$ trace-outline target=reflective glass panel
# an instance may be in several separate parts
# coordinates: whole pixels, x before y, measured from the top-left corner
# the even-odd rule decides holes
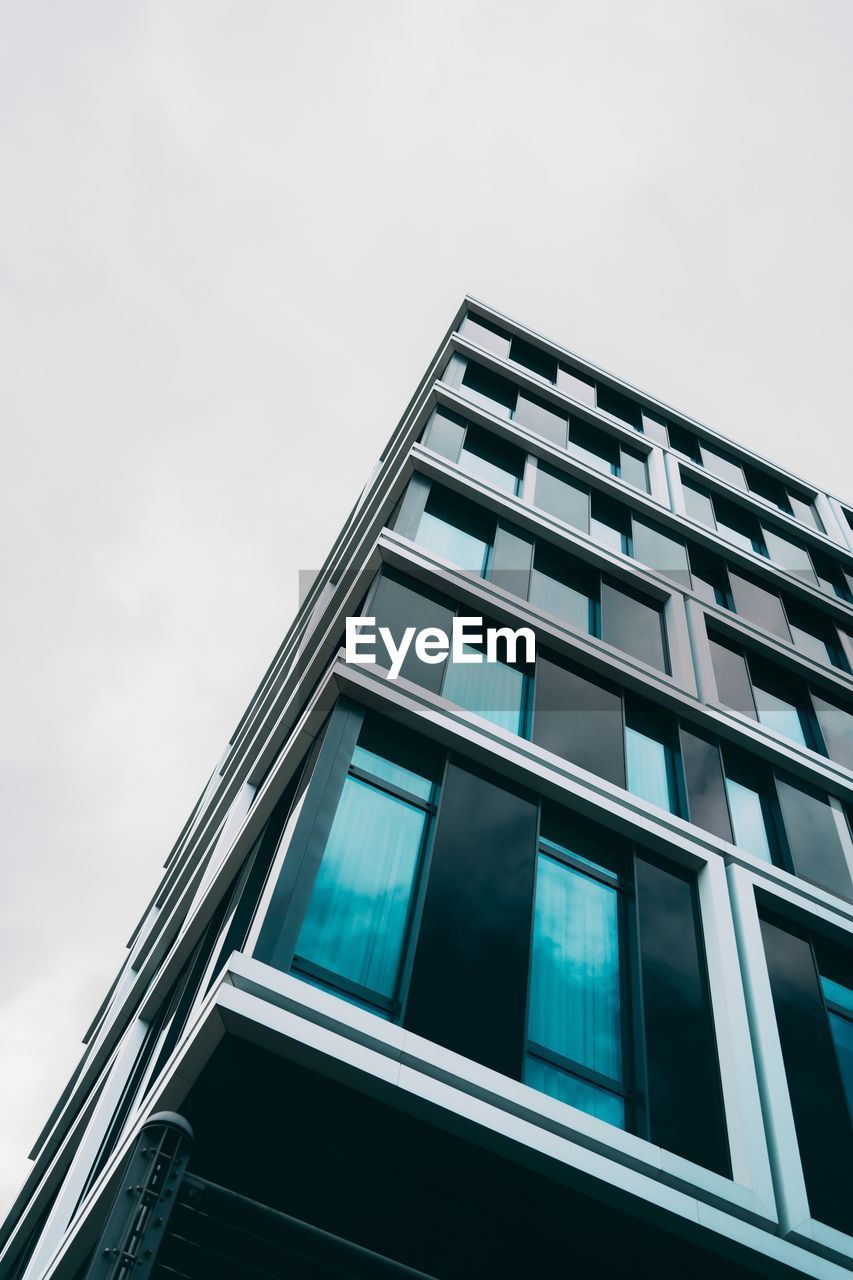
[[[476,655],[482,660],[470,663],[448,662],[442,694],[445,698],[513,733],[522,733],[524,728],[525,694],[525,672],[502,662],[485,662],[485,655],[467,644],[464,648],[465,654]]]
[[[523,455],[483,432],[469,427],[459,461],[461,467],[496,488],[513,495],[520,492],[524,463]]]
[[[486,531],[485,522],[477,518],[476,512],[469,514],[448,504],[431,498],[422,516],[415,541],[426,549],[464,569],[480,574],[485,573],[490,547],[490,539]]]
[[[428,816],[420,809],[353,777],[346,779],[297,943],[296,962],[300,959],[390,1001],[396,994],[410,903]]]
[[[677,812],[671,749],[664,741],[626,725],[625,736],[627,788],[634,795],[671,812]]]
[[[773,862],[761,797],[758,791],[727,776],[725,781],[734,832],[734,844],[769,863]]]
[[[806,740],[800,713],[797,707],[774,693],[753,683],[753,694],[759,721],[768,728],[805,747],[812,745]]]

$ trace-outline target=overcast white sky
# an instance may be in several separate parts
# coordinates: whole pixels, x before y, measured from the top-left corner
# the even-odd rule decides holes
[[[511,3],[464,0],[266,1],[6,0],[0,7],[0,400],[2,888],[0,918],[0,1212],[25,1174],[27,1152],[76,1059],[81,1035],[122,959],[124,944],[159,876],[162,862],[292,617],[299,569],[318,567],[466,290],[802,474],[844,494],[850,454],[852,7],[848,0],[614,0]]]

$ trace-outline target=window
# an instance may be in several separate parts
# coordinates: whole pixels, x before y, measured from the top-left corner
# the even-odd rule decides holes
[[[811,696],[820,729],[829,757],[849,769],[853,769],[853,716],[848,709],[828,698],[813,692]]]
[[[634,486],[648,492],[649,487],[647,462],[645,454],[629,446],[621,445],[617,440],[598,428],[572,417],[569,426],[568,448],[586,463],[604,474],[620,477]]]
[[[540,348],[519,337],[513,337],[510,348],[510,359],[537,375],[552,383],[556,382],[558,362],[556,358]]]
[[[578,372],[567,367],[561,363],[558,367],[556,385],[559,390],[577,400],[590,406],[594,406],[596,401],[596,392],[595,383]]]
[[[713,529],[716,525],[713,505],[708,494],[683,478],[682,484],[687,514],[692,519]]]
[[[730,568],[728,574],[735,611],[741,616],[786,641],[791,640],[784,609],[778,593],[771,588],[761,585],[752,578]]]
[[[850,603],[853,598],[847,576],[839,562],[812,547],[811,558],[818,587],[828,594],[833,594]]]
[[[600,600],[601,636],[604,641],[660,671],[670,672],[665,642],[665,632],[661,606],[634,591],[605,577],[601,584]]]
[[[844,671],[849,671],[849,667],[835,629],[828,619],[823,617],[816,611],[812,611],[799,602],[785,598],[785,610],[793,644],[801,652],[821,663],[829,663]]]
[[[597,541],[612,550],[628,555],[632,554],[630,514],[626,508],[597,492],[592,492],[591,497],[590,520],[589,534]]]
[[[818,948],[818,962],[820,969],[820,982],[839,1071],[850,1117],[853,1123],[853,965],[849,956],[843,956],[839,949]]]
[[[459,465],[468,472],[496,488],[512,495],[520,494],[524,469],[524,454],[487,433],[469,426],[459,459]]]
[[[745,486],[743,470],[740,464],[726,454],[711,448],[703,443],[701,449],[704,467],[728,483],[743,490]]]
[[[714,497],[713,506],[717,529],[720,535],[741,548],[764,555],[766,551],[761,529],[751,513],[720,497]]]
[[[545,824],[537,858],[528,1022],[528,1054],[524,1080],[535,1088],[622,1128],[626,1128],[626,1107],[623,992],[622,885],[619,875],[610,867],[548,837],[549,827]]]
[[[423,433],[422,444],[454,462],[458,461],[468,424],[466,420],[442,406],[438,406],[433,412]]]
[[[596,575],[552,550],[547,544],[537,542],[530,583],[530,602],[569,625],[589,634],[597,634],[597,599],[598,593]]]
[[[674,582],[683,589],[690,586],[690,577],[686,547],[682,540],[649,520],[634,515],[632,525],[633,554],[636,559]]]
[[[524,667],[503,661],[485,662],[482,650],[471,646],[465,646],[465,653],[473,660],[465,663],[448,661],[442,693],[445,698],[511,732],[522,735],[526,733],[528,674]]]
[[[513,419],[531,431],[564,448],[566,447],[568,427],[568,414],[561,411],[554,406],[523,390],[519,390]]]
[[[643,428],[643,433],[647,438],[664,447],[668,446],[669,440],[666,421],[645,409],[642,414]]]
[[[725,562],[719,557],[691,542],[689,549],[689,560],[693,587],[697,594],[708,603],[717,604],[725,608],[731,609],[733,604]]]
[[[414,540],[426,549],[464,569],[480,575],[485,574],[494,533],[494,523],[470,505],[455,502],[439,490],[431,490]]]
[[[517,393],[517,387],[505,378],[468,359],[462,379],[462,391],[470,399],[499,416],[509,418],[515,408]]]
[[[510,348],[510,339],[503,331],[489,321],[469,313],[464,318],[460,327],[460,334],[473,343],[503,359],[507,358]]]
[[[537,467],[535,490],[535,504],[543,510],[585,533],[589,533],[590,513],[590,490],[578,482],[573,481],[557,470],[540,461]]]
[[[773,803],[768,781],[762,770],[752,767],[750,762],[732,753],[725,752],[725,783],[735,845],[768,863],[781,862]]]
[[[825,529],[812,500],[808,498],[802,497],[789,490],[787,495],[792,513],[797,520],[821,533],[825,533]]]
[[[760,922],[777,1026],[811,1216],[849,1234],[853,1234],[853,1199],[850,1194],[850,1171],[853,1166],[853,1120],[851,1116],[850,1037],[850,996],[853,985],[852,953],[840,942],[811,934],[791,920],[762,915]]]
[[[414,896],[419,878],[435,800],[435,767],[425,756],[371,728],[367,721],[354,751],[296,943],[293,968],[308,979],[331,986],[357,1003],[364,1003],[394,1015],[399,1007],[400,983]]]
[[[765,527],[764,532],[769,558],[780,567],[797,576],[800,580],[809,585],[815,585],[816,578],[808,551],[803,547],[780,535],[770,528]]]
[[[670,447],[675,451],[690,461],[700,465],[702,460],[698,438],[689,430],[672,422],[667,423]]]
[[[676,774],[675,754],[665,716],[650,708],[628,703],[626,708],[625,745],[627,789],[636,796],[675,814],[680,813],[679,792]]]
[[[625,424],[638,431],[642,431],[642,420],[640,406],[624,394],[612,388],[598,384],[597,391],[597,407]]]

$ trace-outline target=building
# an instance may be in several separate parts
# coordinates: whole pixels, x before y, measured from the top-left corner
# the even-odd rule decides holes
[[[472,299],[466,299],[167,860],[163,881],[130,942],[127,960],[88,1032],[82,1060],[34,1146],[32,1171],[2,1230],[1,1280],[101,1277],[541,1276],[561,1267],[578,1276],[843,1277],[853,1265],[853,856],[848,807],[853,756],[853,509]],[[450,629],[459,616],[535,631],[536,659],[454,663],[410,646],[393,680],[386,648],[372,667],[344,661],[345,618],[372,617],[393,649],[407,627]]]

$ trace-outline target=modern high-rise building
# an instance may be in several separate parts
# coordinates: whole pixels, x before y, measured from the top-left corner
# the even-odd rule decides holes
[[[130,941],[127,959],[87,1034],[82,1060],[32,1149],[32,1170],[2,1230],[1,1280],[45,1280],[471,1277],[845,1277],[853,1266],[853,612],[853,508],[475,300],[466,298],[168,858],[162,883]],[[486,655],[473,633],[454,658],[441,639],[474,617],[494,641]],[[363,618],[360,648],[376,662],[345,661],[346,619]],[[511,637],[519,627],[533,632],[535,653]]]

